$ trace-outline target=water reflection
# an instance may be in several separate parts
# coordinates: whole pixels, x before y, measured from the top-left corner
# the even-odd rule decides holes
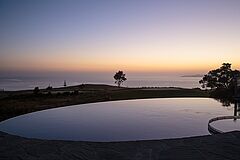
[[[240,116],[240,102],[239,101],[235,101],[234,106],[234,116]]]
[[[107,102],[79,105],[53,109],[27,114],[0,123],[0,130],[13,134],[28,137],[47,139],[81,140],[96,141],[110,141],[129,140],[152,139],[156,139],[173,138],[203,135],[209,134],[207,125],[209,119],[217,116],[232,115],[233,113],[234,106],[230,104],[230,107],[222,107],[220,103],[212,99],[206,98],[166,98],[162,99],[129,100],[123,101]]]
[[[214,99],[216,100],[222,104],[222,106],[227,107],[232,107],[230,106],[234,105],[233,116],[240,116],[240,100],[239,98],[231,99],[226,99],[220,98],[222,99],[216,98]]]
[[[222,133],[235,130],[240,130],[240,121],[239,123],[240,115],[240,103],[239,98],[235,98],[231,100],[227,99],[217,99],[217,101],[221,102],[224,107],[228,108],[232,105],[230,104],[234,105],[233,110],[233,115],[231,116],[227,116],[229,115],[215,117],[210,120],[209,119],[208,127],[209,133],[214,134]]]

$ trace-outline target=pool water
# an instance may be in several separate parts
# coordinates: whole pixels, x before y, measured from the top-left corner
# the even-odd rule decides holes
[[[130,100],[84,104],[52,109],[31,113],[9,119],[0,123],[0,130],[8,133],[25,137],[56,140],[72,140],[95,141],[115,141],[138,140],[160,139],[185,137],[194,136],[205,135],[209,134],[207,125],[209,119],[219,116],[233,115],[234,106],[225,107],[216,100],[208,98],[159,98],[157,99],[152,99]],[[219,122],[218,127],[223,127]],[[236,131],[236,128],[231,129]]]
[[[213,126],[214,128],[224,132],[227,132],[235,130],[240,130],[240,119],[225,119],[227,120],[222,120],[216,121],[211,124],[212,128]]]

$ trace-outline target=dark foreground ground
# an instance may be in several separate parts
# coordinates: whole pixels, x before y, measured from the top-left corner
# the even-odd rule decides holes
[[[125,142],[105,142],[57,141],[30,139],[15,136],[0,132],[0,160],[86,160],[158,160],[163,159],[202,160],[206,159],[209,160],[225,159],[236,160],[240,160],[240,132],[232,132],[218,135],[166,140],[139,141]],[[60,88],[54,88],[50,90],[44,89],[40,90],[40,92],[36,94],[32,90],[18,91],[5,91],[0,93],[0,121],[19,115],[36,111],[52,108],[77,104],[107,101],[130,99],[182,97],[209,97],[208,92],[198,89],[166,88],[120,88],[112,86],[102,85],[91,85],[83,85]]]
[[[237,131],[227,133],[210,136],[204,136],[178,139],[160,140],[142,141],[120,142],[93,142],[55,141],[45,140],[29,139],[15,136],[0,132],[0,159],[3,160],[162,160],[202,160],[220,160],[224,159],[229,160],[240,160],[240,132]]]

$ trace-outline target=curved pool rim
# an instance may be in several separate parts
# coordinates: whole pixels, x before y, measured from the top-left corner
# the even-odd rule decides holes
[[[208,125],[208,129],[210,134],[216,134],[227,133],[223,131],[219,129],[216,129],[218,128],[212,126],[211,123],[214,122],[224,120],[234,119],[232,120],[240,119],[240,116],[218,116],[220,117],[216,117],[209,120]]]
[[[165,97],[163,98],[147,98],[135,99],[117,100],[110,101],[94,102],[81,104],[77,104],[65,106],[63,106],[51,108],[46,109],[33,112],[31,112],[24,114],[13,117],[10,118],[3,121],[0,121],[0,125],[3,122],[20,117],[27,115],[29,115],[41,112],[45,112],[49,110],[56,110],[62,108],[78,107],[80,107],[91,104],[106,104],[114,102],[121,102],[132,101],[147,100],[164,99],[198,99],[196,98],[205,99],[216,100],[212,98],[206,97],[168,97],[170,98]],[[214,118],[210,119],[206,126],[211,128],[211,123],[218,117],[216,117]],[[95,142],[99,142],[97,141],[81,140],[65,140],[68,141],[78,141]],[[235,117],[236,119],[236,116],[219,116],[222,117]],[[179,139],[177,138],[163,138],[166,139]],[[7,134],[19,136],[19,135],[8,133]],[[159,140],[154,138],[152,139],[146,139],[149,140]],[[123,141],[135,141],[137,140],[124,140]],[[28,138],[30,137],[21,136],[20,137]],[[42,138],[35,138],[33,139],[38,139],[42,140]],[[240,119],[240,116],[238,116],[237,119]],[[196,137],[194,136],[186,136],[189,137]],[[118,140],[117,141],[110,141],[113,142],[117,142]],[[144,139],[138,139],[141,140],[146,140]],[[98,141],[100,142],[102,142],[103,141]],[[118,141],[122,141],[122,140],[120,140]],[[90,107],[92,106],[87,106]],[[222,131],[221,133],[223,133]],[[199,136],[201,136],[200,134]],[[182,138],[181,136],[180,138]],[[160,137],[159,139],[161,139]],[[48,140],[47,138],[46,140]]]
[[[4,120],[0,121],[0,125],[3,121],[4,122],[8,120],[12,119],[26,115],[34,113],[43,112],[43,111],[52,110],[71,107],[79,106],[83,107],[82,106],[90,104],[97,104],[108,103],[115,102],[130,101],[147,100],[164,99],[197,99],[195,98],[208,99],[215,100],[214,98],[208,97],[166,97],[160,98],[162,97],[158,98],[157,97],[155,98],[147,98],[131,99],[115,100],[104,101],[96,102],[83,103],[70,105],[56,107],[43,109],[44,110],[39,110],[31,112],[26,113],[12,117],[9,118]]]

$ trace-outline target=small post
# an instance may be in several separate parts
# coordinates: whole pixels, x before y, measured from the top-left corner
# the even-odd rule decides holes
[[[240,97],[240,92],[239,94],[240,86],[240,75],[238,75],[236,79],[236,93],[239,100]]]
[[[238,106],[237,101],[235,101],[234,106],[234,117],[238,116],[237,115],[238,110]],[[238,119],[234,118],[234,122],[235,121]]]

